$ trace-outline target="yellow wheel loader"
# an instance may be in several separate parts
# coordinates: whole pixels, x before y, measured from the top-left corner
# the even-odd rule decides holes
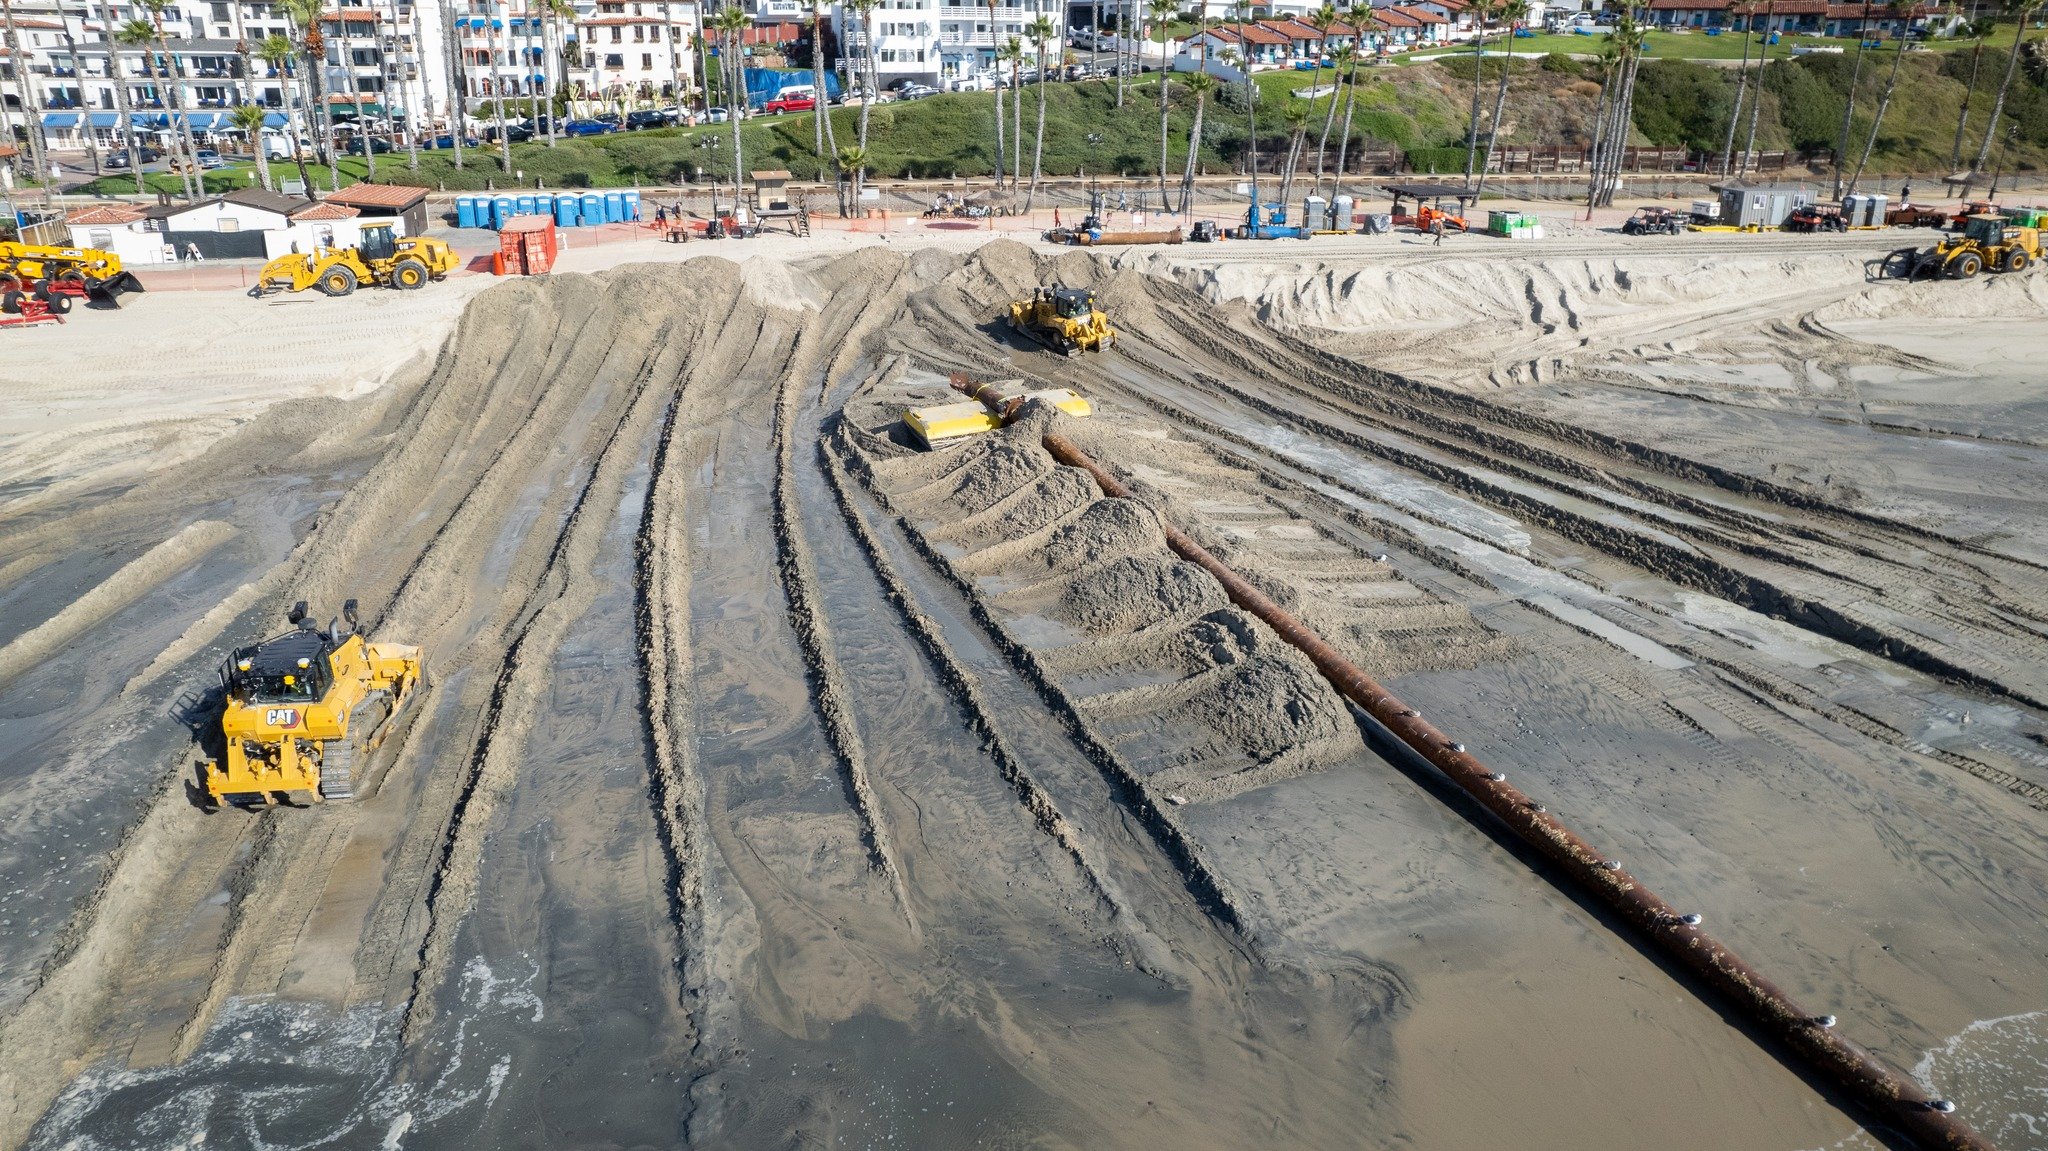
[[[330,297],[346,296],[364,283],[410,291],[442,278],[459,266],[459,258],[445,241],[423,237],[397,238],[391,222],[364,223],[360,245],[352,248],[320,247],[310,254],[293,253],[275,258],[264,266],[248,295],[259,298],[278,292],[297,292],[316,287]]]
[[[1057,285],[1039,289],[1031,299],[1010,303],[1009,322],[1011,328],[1070,358],[1084,351],[1099,351],[1116,342],[1117,333],[1110,325],[1106,314],[1097,307],[1092,291],[1085,289],[1070,289]]]
[[[39,283],[47,285],[47,294],[82,296],[117,304],[119,294],[145,290],[133,274],[124,271],[119,256],[103,250],[34,245],[9,241],[0,243],[0,294],[11,292],[32,293]]]
[[[1887,259],[1887,274],[1904,279],[1937,278],[1970,279],[1985,271],[2004,273],[2023,271],[2043,257],[2039,230],[2016,225],[1999,215],[1979,214],[1964,217],[1962,231],[1927,249],[1901,249]]]
[[[356,601],[348,600],[341,619],[323,629],[309,617],[303,600],[290,612],[291,631],[235,652],[220,671],[226,698],[222,721],[223,757],[201,763],[202,780],[209,804],[260,807],[298,793],[315,802],[351,799],[368,766],[368,756],[392,729],[421,682],[421,655],[418,646],[367,642],[357,633]]]

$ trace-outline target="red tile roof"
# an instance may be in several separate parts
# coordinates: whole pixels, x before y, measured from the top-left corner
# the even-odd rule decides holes
[[[95,205],[68,213],[66,223],[72,225],[125,225],[145,218],[145,212],[140,208],[123,205]]]
[[[374,208],[401,209],[408,208],[428,196],[429,188],[410,186],[357,183],[329,195],[327,202]]]
[[[1419,27],[1422,21],[1406,11],[1392,8],[1378,8],[1373,11],[1372,16],[1374,21],[1388,28],[1406,28]]]
[[[1434,12],[1408,5],[1399,5],[1391,9],[1410,16],[1420,24],[1447,24],[1451,22],[1446,18]]]
[[[324,221],[357,218],[361,213],[356,208],[324,200],[292,213],[291,218],[294,222],[305,221]]]

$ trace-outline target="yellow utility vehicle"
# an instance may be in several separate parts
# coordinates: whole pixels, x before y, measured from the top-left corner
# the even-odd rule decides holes
[[[1998,273],[2021,272],[2042,257],[2040,233],[2036,228],[2020,226],[1997,214],[1977,214],[1964,218],[1962,230],[1928,249],[1901,249],[1887,261],[1890,274],[1906,279],[1933,278],[1970,279],[1987,270]]]
[[[458,257],[445,241],[423,237],[397,238],[391,222],[364,223],[360,245],[352,248],[320,247],[310,254],[293,253],[275,258],[264,266],[249,294],[258,298],[278,292],[299,292],[315,286],[331,298],[348,295],[363,283],[408,290],[420,288],[431,280],[440,280],[460,265]]]
[[[143,286],[131,273],[124,271],[118,255],[102,250],[36,245],[7,241],[0,243],[0,293],[33,291],[38,283],[47,283],[53,292],[68,295],[81,295],[115,304],[121,293],[143,291]]]
[[[1084,351],[1100,351],[1116,342],[1117,336],[1106,315],[1097,305],[1092,290],[1070,289],[1057,285],[1039,289],[1031,299],[1010,303],[1009,322],[1011,328],[1070,358]]]
[[[223,757],[200,765],[204,788],[211,805],[263,806],[298,792],[314,802],[351,799],[373,749],[381,743],[421,682],[421,655],[418,646],[367,642],[357,633],[356,600],[345,603],[342,619],[323,630],[308,616],[303,600],[289,614],[294,630],[236,651],[220,671],[226,698],[222,721]]]

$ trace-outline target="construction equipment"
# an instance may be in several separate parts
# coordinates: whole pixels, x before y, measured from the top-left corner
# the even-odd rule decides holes
[[[1622,226],[1623,233],[1631,236],[1654,235],[1677,235],[1684,232],[1691,219],[1667,207],[1644,207],[1637,210]]]
[[[54,291],[67,295],[81,295],[115,305],[122,293],[144,291],[143,286],[132,273],[124,271],[119,256],[104,250],[37,245],[8,241],[0,243],[0,292],[32,290],[38,283],[47,282],[55,285]]]
[[[1895,227],[1922,227],[1937,228],[1946,226],[1950,219],[1949,213],[1929,206],[1909,204],[1902,204],[1888,210],[1885,215],[1885,224]]]
[[[321,629],[300,601],[288,615],[294,630],[234,652],[220,672],[226,700],[222,723],[225,756],[201,764],[201,780],[212,805],[263,806],[299,792],[315,802],[352,799],[370,755],[392,729],[421,681],[421,652],[417,646],[366,642],[358,632],[356,600],[345,603],[341,619]]]
[[[1091,290],[1067,288],[1056,285],[1039,289],[1030,300],[1012,302],[1009,306],[1009,324],[1011,328],[1070,358],[1084,351],[1099,351],[1117,341],[1117,334],[1099,307]]]
[[[1798,233],[1847,232],[1848,221],[1837,207],[1830,205],[1806,204],[1792,210],[1781,227],[1784,231]]]
[[[1288,224],[1286,206],[1280,203],[1264,204],[1265,210],[1262,221],[1261,203],[1255,198],[1250,202],[1246,215],[1246,222],[1234,229],[1233,236],[1240,239],[1308,239],[1312,233],[1302,227]]]
[[[64,324],[64,315],[69,309],[69,300],[66,296],[50,294],[46,281],[39,282],[34,293],[11,290],[0,294],[0,328],[32,326],[47,323]]]
[[[459,266],[459,258],[445,241],[423,237],[397,238],[392,222],[364,223],[360,244],[351,248],[318,247],[312,254],[291,253],[272,260],[264,266],[248,295],[258,298],[278,292],[299,292],[316,286],[330,297],[346,296],[364,283],[410,291],[442,278]]]
[[[2041,258],[2040,231],[2013,224],[2000,215],[1980,214],[1968,218],[1962,231],[1927,249],[1901,248],[1885,260],[1884,273],[1890,277],[1906,279],[1936,278],[1969,279],[1986,270],[1999,273],[2021,272]]]
[[[1069,388],[1024,390],[1021,378],[981,384],[956,371],[948,378],[951,387],[973,398],[968,401],[910,409],[903,416],[905,427],[929,450],[943,450],[1008,423],[1031,400],[1041,400],[1074,417],[1084,418],[1093,414],[1090,402]]]
[[[1196,220],[1192,225],[1186,239],[1191,242],[1207,243],[1220,241],[1224,238],[1221,230],[1212,220]]]
[[[1090,214],[1078,226],[1051,229],[1042,234],[1042,238],[1049,242],[1082,246],[1106,246],[1148,244],[1178,244],[1184,241],[1180,228],[1150,231],[1106,231],[1099,216]]]

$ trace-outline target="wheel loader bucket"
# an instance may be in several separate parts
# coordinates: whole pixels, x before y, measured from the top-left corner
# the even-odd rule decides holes
[[[146,290],[140,280],[131,273],[124,271],[99,280],[88,280],[86,284],[87,295],[93,301],[106,303],[118,307],[120,295],[131,292],[140,293]]]

